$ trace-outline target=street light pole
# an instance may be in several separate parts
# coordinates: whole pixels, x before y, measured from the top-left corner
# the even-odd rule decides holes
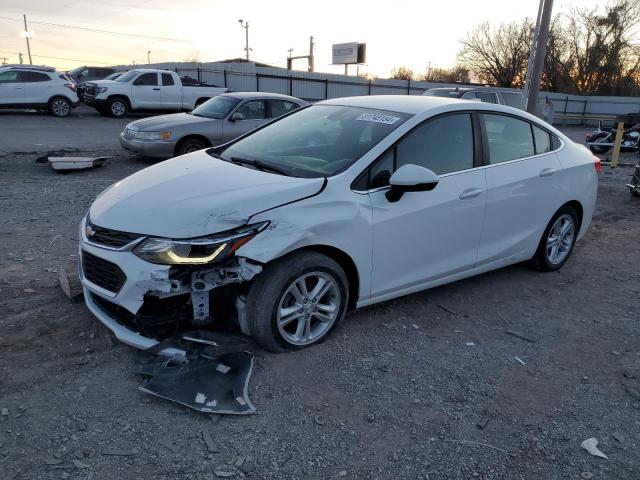
[[[150,55],[151,51],[149,49],[147,52],[148,61],[148,65],[150,65]]]
[[[30,34],[28,30],[27,25],[26,14],[23,14],[24,24],[24,34],[26,41],[27,48],[29,60],[29,63],[32,64],[32,58],[30,48],[30,44],[29,40]]]
[[[248,32],[249,28],[249,24],[247,20],[243,25],[243,19],[239,19],[239,24],[240,22],[241,27],[245,29],[245,43],[246,61],[249,61],[249,36]]]

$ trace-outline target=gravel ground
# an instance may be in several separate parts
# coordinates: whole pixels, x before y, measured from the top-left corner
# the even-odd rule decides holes
[[[540,274],[519,265],[353,312],[324,344],[292,354],[274,355],[258,350],[249,394],[259,413],[243,417],[203,415],[137,391],[142,380],[133,374],[134,350],[115,341],[82,305],[62,297],[53,268],[76,262],[77,224],[95,195],[111,183],[148,165],[146,161],[117,155],[100,169],[61,175],[27,155],[8,154],[0,158],[0,243],[0,478],[5,479],[213,479],[217,478],[312,479],[339,478],[384,479],[640,479],[640,289],[638,235],[640,228],[640,199],[633,199],[623,187],[631,168],[602,169],[597,212],[588,235],[578,243],[571,259],[559,273]],[[594,436],[609,459],[590,456],[579,443]],[[516,331],[533,342],[504,333]],[[210,449],[203,440],[203,433],[212,437]]]

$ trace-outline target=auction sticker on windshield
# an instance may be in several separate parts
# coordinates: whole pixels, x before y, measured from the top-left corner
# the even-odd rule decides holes
[[[356,120],[387,124],[393,124],[401,118],[388,115],[377,114],[371,113],[364,113],[357,117]]]

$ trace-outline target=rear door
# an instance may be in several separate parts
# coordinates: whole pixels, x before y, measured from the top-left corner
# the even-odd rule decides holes
[[[135,79],[132,86],[132,94],[134,102],[137,108],[146,109],[162,109],[162,104],[161,89],[159,83],[159,74],[155,72],[149,72],[142,74]]]
[[[482,112],[480,118],[485,131],[488,150],[485,154],[485,168],[488,192],[486,218],[478,254],[479,265],[482,265],[521,256],[533,255],[545,227],[559,206],[561,194],[558,176],[561,166],[556,154],[551,151],[551,137],[547,131],[515,116]]]
[[[260,126],[268,121],[266,103],[264,99],[252,99],[242,102],[225,120],[223,126],[223,138],[225,142],[233,139]],[[237,114],[240,114],[238,119],[232,121],[231,117]]]
[[[10,105],[24,104],[26,101],[24,86],[19,77],[19,71],[15,70],[9,70],[4,72],[0,73],[0,104],[5,106]]]
[[[20,71],[20,77],[24,86],[24,94],[28,104],[47,104],[49,100],[54,94],[54,84],[49,75],[43,72],[27,71]]]
[[[271,100],[267,100],[267,105],[268,109],[267,114],[269,119],[277,118],[283,115],[291,112],[299,108],[299,105],[294,102],[285,100],[269,99]]]
[[[161,73],[161,79],[162,83],[161,90],[162,101],[164,108],[172,110],[182,110],[182,87],[180,84],[176,84],[174,76],[169,73]]]
[[[478,245],[483,225],[486,200],[486,186],[483,169],[474,167],[479,163],[479,139],[474,139],[478,124],[470,113],[455,113],[429,119],[411,131],[369,168],[368,188],[373,208],[373,252],[372,297],[393,296],[394,292],[410,289],[473,268],[476,261]],[[439,175],[439,182],[434,190],[426,192],[408,192],[397,202],[390,202],[386,197],[390,177],[393,171],[405,164],[419,165],[430,169]]]

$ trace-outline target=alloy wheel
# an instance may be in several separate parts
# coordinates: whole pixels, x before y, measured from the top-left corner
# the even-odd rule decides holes
[[[64,100],[60,99],[53,101],[52,107],[51,107],[54,114],[54,115],[62,117],[68,115],[70,111],[70,107],[68,103]]]
[[[125,106],[121,101],[113,101],[111,105],[111,111],[114,116],[119,116],[123,115],[126,111]]]
[[[284,340],[293,345],[308,345],[314,343],[330,331],[340,312],[342,299],[337,282],[331,275],[323,272],[313,272],[302,275],[294,280],[285,291],[278,304],[276,321],[278,330]]]
[[[546,252],[547,260],[553,265],[557,265],[564,261],[569,254],[572,247],[575,234],[575,223],[573,217],[568,214],[563,214],[555,221],[549,232],[546,243]]]

